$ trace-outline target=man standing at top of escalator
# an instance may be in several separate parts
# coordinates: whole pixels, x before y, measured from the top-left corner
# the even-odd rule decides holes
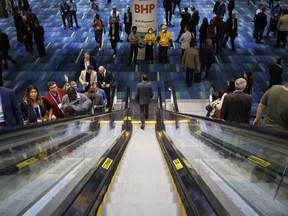
[[[235,81],[235,88],[236,90],[232,93],[225,96],[221,109],[221,113],[220,118],[221,118],[228,121],[232,121],[240,123],[244,123],[249,124],[250,115],[252,104],[252,95],[248,94],[247,94],[243,92],[247,84],[246,80],[242,78],[240,78]]]
[[[141,129],[143,129],[144,131],[145,125],[145,119],[147,120],[149,116],[149,105],[153,96],[152,86],[150,82],[147,82],[147,76],[146,74],[142,74],[141,77],[141,82],[137,84],[137,89],[135,99],[135,101],[139,104],[140,108],[141,127]]]
[[[263,122],[263,126],[266,127],[276,129],[280,129],[288,131],[288,111],[287,113],[288,107],[288,77],[287,75],[285,85],[274,85],[266,91],[259,103],[256,115],[256,117],[253,123],[254,126],[258,126],[260,123],[261,118],[263,113],[265,109],[267,110],[265,118]]]

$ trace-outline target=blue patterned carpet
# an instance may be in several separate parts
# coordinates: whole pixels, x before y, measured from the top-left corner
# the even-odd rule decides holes
[[[284,58],[283,70],[287,73],[288,49],[275,49],[276,39],[272,36],[263,39],[264,44],[256,44],[252,38],[253,30],[253,24],[252,20],[257,7],[253,3],[247,6],[245,1],[236,1],[236,11],[238,19],[239,36],[236,40],[236,52],[231,51],[229,41],[227,49],[217,56],[217,62],[211,67],[211,81],[203,81],[187,88],[185,82],[185,71],[180,65],[180,44],[174,43],[176,49],[169,51],[169,64],[162,65],[157,63],[150,65],[143,61],[139,61],[139,65],[127,67],[129,52],[129,46],[128,42],[118,43],[118,55],[116,59],[112,59],[112,51],[106,34],[104,38],[104,51],[98,51],[94,37],[94,33],[91,25],[95,12],[91,10],[89,1],[78,0],[78,21],[81,29],[66,30],[62,29],[62,22],[59,10],[60,0],[29,0],[33,11],[37,14],[41,24],[45,30],[45,41],[47,56],[43,58],[37,58],[36,46],[33,55],[27,55],[23,44],[17,42],[13,18],[0,19],[0,26],[9,35],[11,48],[10,53],[18,62],[18,68],[9,63],[9,69],[3,72],[4,86],[12,88],[16,91],[18,97],[22,98],[25,87],[29,84],[33,83],[38,86],[43,94],[46,90],[46,82],[55,79],[60,87],[64,82],[64,74],[67,74],[70,80],[76,79],[78,73],[77,68],[79,59],[85,51],[90,51],[97,61],[98,65],[102,65],[113,72],[118,84],[118,97],[123,97],[126,86],[130,85],[134,98],[136,85],[142,72],[148,73],[154,89],[161,84],[163,89],[166,93],[166,97],[169,97],[168,87],[174,84],[177,92],[177,97],[183,99],[208,98],[209,88],[212,83],[217,89],[226,89],[226,81],[230,78],[237,78],[243,76],[243,70],[248,69],[252,71],[255,81],[255,93],[253,97],[254,103],[258,103],[268,85],[269,74],[268,69],[280,56]],[[99,15],[107,22],[112,6],[116,5],[121,14],[121,20],[128,4],[131,6],[131,1],[125,0],[112,1],[108,6],[105,0],[101,0]],[[204,0],[193,3],[200,14],[200,23],[205,16],[209,19],[213,17],[212,12],[214,1],[210,0]],[[180,18],[178,8],[172,20],[173,25],[168,28],[173,33],[173,41],[178,37]],[[162,1],[158,0],[158,26],[165,22]],[[191,5],[189,0],[181,0],[182,7]],[[121,35],[121,39],[126,40],[124,31]],[[267,14],[269,19],[269,8]]]

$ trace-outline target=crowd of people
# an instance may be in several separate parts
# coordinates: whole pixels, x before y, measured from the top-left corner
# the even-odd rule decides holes
[[[250,124],[250,116],[252,104],[252,96],[254,92],[254,80],[251,71],[245,70],[243,74],[243,78],[233,79],[227,81],[228,86],[225,92],[215,91],[212,96],[212,100],[210,104],[206,106],[207,114],[206,116],[210,118],[222,119],[245,124]],[[288,114],[287,110],[288,106],[288,76],[282,81],[282,69],[283,59],[278,57],[275,64],[270,65],[269,73],[270,73],[269,87],[260,101],[255,118],[252,124],[257,127],[260,123],[264,110],[267,109],[267,111],[263,125],[270,128],[285,130],[288,130]],[[285,84],[281,85],[284,80]]]
[[[203,78],[209,80],[211,66],[215,62],[215,55],[221,53],[230,38],[232,52],[236,50],[235,41],[238,35],[238,23],[235,8],[235,0],[228,0],[227,4],[222,0],[216,0],[213,10],[215,14],[211,19],[204,17],[199,28],[199,37],[197,30],[201,15],[194,5],[190,7],[191,15],[188,7],[181,8],[181,1],[163,0],[163,7],[165,11],[166,24],[162,25],[159,33],[155,35],[156,29],[149,28],[143,40],[137,30],[137,26],[132,26],[132,13],[130,7],[126,8],[123,18],[127,40],[130,44],[130,51],[128,65],[138,64],[137,59],[139,43],[145,43],[145,60],[149,63],[153,63],[156,44],[158,47],[158,62],[164,64],[168,62],[168,49],[174,49],[172,33],[167,28],[172,25],[172,18],[175,13],[176,6],[178,6],[181,16],[180,31],[175,42],[181,43],[181,64],[186,71],[186,83],[188,88],[195,82],[202,82],[202,72],[206,73]],[[77,88],[77,83],[73,80],[65,91],[57,87],[55,82],[48,82],[48,91],[42,98],[36,86],[27,87],[24,98],[19,107],[26,123],[31,123],[46,120],[51,120],[71,116],[94,113],[103,112],[105,106],[110,106],[110,90],[113,83],[113,74],[102,66],[98,67],[96,60],[87,52],[79,62],[79,80],[81,87]],[[13,15],[18,41],[25,44],[26,50],[30,55],[33,51],[33,37],[40,57],[44,57],[46,53],[44,42],[44,29],[40,24],[36,14],[32,12],[27,0],[22,0],[14,9]],[[103,48],[103,33],[106,33],[105,26],[109,26],[108,32],[112,50],[112,57],[117,58],[117,43],[121,41],[120,36],[122,28],[121,14],[114,5],[106,21],[98,12],[93,19],[91,26],[94,30],[96,43],[100,52]],[[270,21],[266,36],[273,32],[274,38],[277,33],[277,47],[285,48],[288,29],[288,16],[287,5],[281,5],[280,0],[276,0],[276,5],[270,5]],[[233,84],[235,89],[231,91],[231,95],[244,95],[247,106],[251,109],[253,89],[253,80],[252,73],[247,70],[242,78],[236,80]],[[64,29],[73,29],[73,17],[77,28],[79,28],[77,17],[77,4],[72,0],[62,0],[59,7]],[[219,117],[228,120],[233,120],[227,113],[227,101],[234,97],[227,94],[222,94],[218,92],[210,106],[209,116],[214,117],[217,109],[222,111]],[[267,23],[266,5],[260,4],[254,19],[255,27],[253,36],[257,43],[262,43],[264,29]],[[4,62],[4,68],[8,68],[7,59],[16,66],[18,62],[8,54],[10,48],[8,35],[0,30],[1,50],[0,55]],[[269,87],[282,83],[282,76],[281,65],[284,61],[278,59],[276,65],[270,68],[271,77]],[[243,123],[247,123],[246,115],[237,120]],[[227,7],[228,9],[228,19],[224,21]]]

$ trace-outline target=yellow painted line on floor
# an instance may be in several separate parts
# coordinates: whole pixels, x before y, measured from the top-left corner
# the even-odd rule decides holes
[[[151,120],[149,121],[145,121],[145,124],[156,124],[156,121],[155,120]],[[134,120],[130,122],[132,122],[132,124],[141,124],[141,121],[139,120]]]
[[[107,124],[111,122],[108,120],[100,120],[99,122],[102,124]],[[123,123],[123,120],[116,120],[118,121],[114,121],[114,123]]]

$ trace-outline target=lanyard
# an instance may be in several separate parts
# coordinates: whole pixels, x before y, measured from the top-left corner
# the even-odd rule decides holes
[[[61,94],[57,93],[58,97],[58,98],[59,103],[57,102],[53,95],[52,96],[51,92],[49,92],[50,97],[52,98],[57,105],[60,103],[61,102],[60,95]]]
[[[40,119],[42,117],[40,107],[38,104],[38,112]],[[36,116],[36,119],[37,117],[38,119],[37,114],[34,107],[33,108],[34,112]]]

